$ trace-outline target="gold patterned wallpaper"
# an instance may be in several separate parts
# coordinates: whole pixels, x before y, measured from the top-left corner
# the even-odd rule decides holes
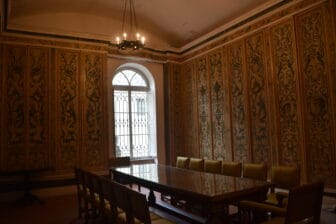
[[[106,54],[76,50],[57,49],[49,47],[14,44],[1,44],[1,49],[1,100],[1,119],[0,126],[1,132],[0,169],[6,171],[47,168],[55,171],[66,172],[71,171],[75,165],[79,165],[98,169],[106,166],[107,159],[106,130],[105,86]]]
[[[181,155],[224,160],[265,163],[269,166],[280,164],[296,164],[300,166],[303,182],[321,179],[325,180],[328,186],[336,187],[336,117],[335,22],[335,1],[323,1],[314,5],[312,1],[303,1],[281,10],[270,16],[251,24],[224,38],[218,48],[209,51],[209,47],[192,54],[181,64],[168,63],[170,98],[170,138],[174,140],[171,146],[172,164],[176,155]],[[262,28],[254,29],[255,24],[263,24]]]
[[[261,162],[271,165],[278,164],[299,164],[303,181],[323,178],[329,186],[336,187],[336,53],[335,36],[336,0],[306,0],[293,2],[287,6],[246,23],[220,38],[194,51],[172,56],[144,51],[137,56],[150,60],[171,61],[164,66],[166,86],[166,113],[167,155],[172,165],[177,155],[227,160]],[[107,89],[106,85],[107,53],[117,53],[115,49],[105,45],[45,38],[31,38],[18,35],[0,35],[0,165],[0,170],[16,170],[30,168],[51,168],[60,173],[69,173],[76,164],[99,170],[106,169],[108,155],[107,134]]]

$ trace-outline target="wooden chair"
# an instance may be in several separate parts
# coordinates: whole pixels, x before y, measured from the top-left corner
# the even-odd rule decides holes
[[[83,170],[79,168],[75,167],[74,170],[75,175],[77,192],[78,210],[78,214],[79,218],[81,218],[83,213],[84,214],[87,213],[88,209],[88,201],[86,200],[85,193],[84,184],[85,182],[83,174]]]
[[[204,161],[204,171],[207,172],[211,173],[220,174],[221,172],[221,161],[214,160],[210,160],[206,159]]]
[[[103,223],[117,223],[118,217],[118,216],[122,217],[126,217],[122,210],[117,208],[116,200],[115,199],[113,186],[112,181],[108,179],[103,177],[100,177],[101,187],[100,197],[101,205],[101,211],[104,217],[105,217],[105,222]],[[121,218],[119,218],[119,220],[124,220]]]
[[[300,174],[299,170],[297,166],[272,166],[271,171],[271,182],[273,183],[273,187],[271,188],[266,200],[265,203],[267,203],[275,205],[282,207],[285,202],[286,204],[286,200],[285,200],[288,196],[288,191],[292,188],[300,185]]]
[[[135,191],[128,189],[129,202],[130,204],[131,211],[130,215],[131,215],[130,221],[131,219],[131,224],[137,223],[152,224],[150,223],[157,224],[170,224],[174,223],[170,221],[151,212],[150,212],[147,200],[145,195]]]
[[[97,175],[93,173],[90,173],[91,184],[90,193],[91,200],[93,207],[97,210],[101,211],[101,205],[102,201],[101,197],[102,193],[101,195],[102,188],[101,183],[100,176]]]
[[[268,205],[264,203],[261,203],[249,201],[241,201],[240,203],[241,219],[242,223],[251,223],[252,219],[255,218],[255,214],[259,212],[264,212],[262,213],[271,212],[273,218],[262,223],[267,224],[286,224],[303,223],[301,222],[306,223],[319,224],[320,218],[324,186],[323,182],[317,182],[308,184],[292,188],[289,192],[287,208],[283,208],[276,206]]]
[[[187,169],[189,166],[189,159],[188,157],[178,156],[176,160],[176,167],[181,168]]]
[[[243,165],[243,171],[242,176],[245,178],[249,178],[258,180],[262,180],[266,181],[267,179],[267,168],[265,164],[246,163],[245,163]]]
[[[190,158],[189,161],[189,165],[188,169],[198,171],[204,171],[204,161],[203,159],[195,158]]]
[[[229,176],[240,177],[241,177],[242,169],[242,163],[238,162],[234,162],[222,161],[222,167],[221,174]]]
[[[83,180],[83,196],[85,201],[85,205],[87,206],[85,209],[85,219],[87,223],[88,221],[88,220],[90,217],[90,211],[95,217],[96,213],[96,209],[94,205],[93,188],[92,182],[91,175],[88,171],[82,170]]]
[[[131,216],[131,209],[128,196],[128,191],[131,190],[124,185],[123,185],[114,181],[111,181],[111,185],[113,190],[113,199],[114,197],[116,207],[121,211],[121,215],[118,215],[117,218],[117,223],[132,223]]]

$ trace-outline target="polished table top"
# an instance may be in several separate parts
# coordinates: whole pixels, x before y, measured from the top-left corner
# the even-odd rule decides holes
[[[132,165],[128,167],[119,167],[117,168],[111,167],[111,171],[117,173],[141,180],[145,182],[164,186],[176,190],[188,193],[192,193],[201,196],[214,199],[224,199],[255,191],[261,188],[265,189],[271,186],[268,182],[222,175],[196,171],[155,164],[144,164],[142,165]]]

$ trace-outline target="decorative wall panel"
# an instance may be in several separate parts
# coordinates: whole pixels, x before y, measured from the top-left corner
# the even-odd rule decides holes
[[[49,166],[49,116],[49,109],[48,111],[49,99],[48,91],[49,84],[48,80],[49,74],[49,50],[46,48],[29,48],[28,55],[28,59],[27,96],[28,94],[27,103],[27,129],[28,153],[27,166],[31,168],[44,168]]]
[[[224,135],[225,149],[221,149],[226,151],[225,152],[225,157],[222,159],[229,161],[233,161],[232,141],[231,114],[231,108],[230,91],[231,93],[230,86],[230,76],[228,70],[228,51],[227,47],[224,47],[220,50],[222,50],[222,55],[223,83],[223,101],[224,99],[223,107],[224,131],[225,129]]]
[[[212,127],[213,149],[214,159],[221,160],[228,160],[227,155],[230,150],[226,145],[225,139],[225,135],[227,131],[227,126],[226,128],[224,118],[225,106],[225,102],[224,97],[225,97],[223,77],[224,76],[223,71],[223,67],[222,63],[223,63],[222,53],[221,49],[211,53],[208,60],[209,64],[209,68],[211,87],[211,95],[212,115],[211,113],[212,121]]]
[[[79,156],[80,134],[80,123],[79,98],[79,53],[71,51],[62,51],[60,50],[56,52],[57,68],[56,81],[57,87],[56,102],[57,108],[56,112],[57,122],[57,154],[58,158],[57,165],[59,169],[64,169],[72,167],[78,163]]]
[[[298,88],[299,85],[298,80],[298,74],[295,50],[296,49],[295,42],[294,26],[292,21],[287,21],[276,26],[271,29],[272,61],[274,66],[273,71],[273,77],[275,85],[275,92],[276,116],[278,151],[278,160],[280,164],[295,164],[300,163],[302,157],[300,154],[300,149],[302,148],[300,122],[300,114]]]
[[[106,160],[107,154],[104,147],[105,143],[105,139],[104,116],[104,105],[105,101],[104,92],[104,65],[105,61],[101,55],[97,54],[83,54],[82,57],[82,64],[84,68],[84,90],[85,92],[83,102],[83,141],[84,161],[86,165],[91,166],[101,166],[104,164],[104,160]]]
[[[323,179],[330,183],[336,184],[335,171],[335,144],[332,131],[332,122],[330,90],[328,83],[328,61],[326,51],[327,48],[325,34],[326,36],[323,13],[321,7],[298,16],[296,22],[296,27],[298,36],[299,50],[299,64],[302,76],[304,107],[305,136],[307,153],[307,170],[309,180],[314,180]]]
[[[251,136],[251,142],[253,162],[270,164],[270,157],[271,149],[269,139],[270,137],[268,119],[269,113],[268,106],[268,97],[267,80],[265,72],[266,71],[265,58],[265,47],[264,36],[262,32],[260,32],[246,39],[245,43],[246,49],[246,69],[249,80],[248,81],[248,88],[250,108]]]
[[[231,106],[232,114],[232,135],[233,159],[236,161],[249,161],[250,157],[250,145],[249,132],[247,111],[246,101],[247,103],[246,83],[244,67],[243,61],[244,59],[244,46],[242,41],[239,41],[229,47],[228,54],[230,81]]]
[[[170,105],[173,107],[174,115],[173,113],[174,118],[173,123],[174,121],[174,140],[173,138],[174,143],[173,148],[174,146],[176,156],[173,159],[177,156],[187,155],[184,146],[184,141],[183,124],[184,126],[183,117],[183,110],[182,112],[184,100],[178,100],[183,97],[183,89],[182,80],[183,76],[180,71],[180,70],[177,65],[171,63],[170,68],[170,74],[172,77],[172,86],[174,86],[174,89],[172,95],[172,102],[174,102]]]
[[[211,110],[210,93],[209,80],[209,76],[207,68],[207,60],[205,56],[196,59],[195,64],[197,80],[198,98],[198,109],[199,109],[198,113],[199,119],[198,117],[199,129],[199,136],[200,158],[213,158],[212,145],[212,141],[211,118]]]
[[[198,119],[197,112],[197,101],[196,80],[193,75],[193,63],[188,63],[182,67],[182,74],[181,72],[182,78],[181,87],[184,94],[182,94],[183,100],[182,111],[183,111],[181,115],[183,120],[182,122],[183,126],[182,140],[184,143],[183,147],[186,155],[192,157],[199,157],[199,152],[198,141],[197,137],[195,140],[195,133],[198,133],[198,128],[197,124]]]
[[[3,46],[4,45],[0,44],[0,105],[4,105],[3,99],[4,91],[3,92],[4,87],[3,83],[4,78],[3,67],[3,57],[4,59],[3,50]],[[4,133],[1,131],[0,132],[0,170],[3,170],[4,168],[4,162],[3,158],[4,148],[5,147],[3,143],[4,143]],[[0,109],[0,130],[1,130],[5,130],[3,126],[3,111],[4,110]]]
[[[25,122],[26,118],[25,109],[25,83],[27,63],[27,52],[25,46],[19,46],[9,45],[5,47],[4,58],[4,130],[4,139],[5,143],[4,148],[4,169],[9,170],[18,170],[26,168],[26,149],[25,144],[26,140],[25,131]]]

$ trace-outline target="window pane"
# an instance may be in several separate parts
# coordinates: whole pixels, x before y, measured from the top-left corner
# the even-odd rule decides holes
[[[132,121],[132,141],[133,157],[140,157],[149,156],[149,147],[148,142],[149,134],[148,129],[149,125],[148,115],[149,117],[148,111],[147,92],[140,92],[132,91],[131,95]]]
[[[131,82],[132,83],[129,85],[133,86],[139,86],[146,87],[147,85],[145,81],[141,75],[137,74],[135,74],[132,79]]]
[[[126,91],[116,91],[118,90],[114,91],[114,101],[115,133],[116,155],[117,157],[124,156],[130,156],[130,136],[129,127],[130,129],[129,122],[129,101],[128,92]]]
[[[118,73],[113,79],[112,84],[115,85],[129,86],[129,81],[127,79],[122,73]]]
[[[127,78],[129,83],[130,83],[130,79],[131,81],[133,77],[136,73],[135,71],[131,70],[124,70],[120,73],[123,73],[126,78]]]

